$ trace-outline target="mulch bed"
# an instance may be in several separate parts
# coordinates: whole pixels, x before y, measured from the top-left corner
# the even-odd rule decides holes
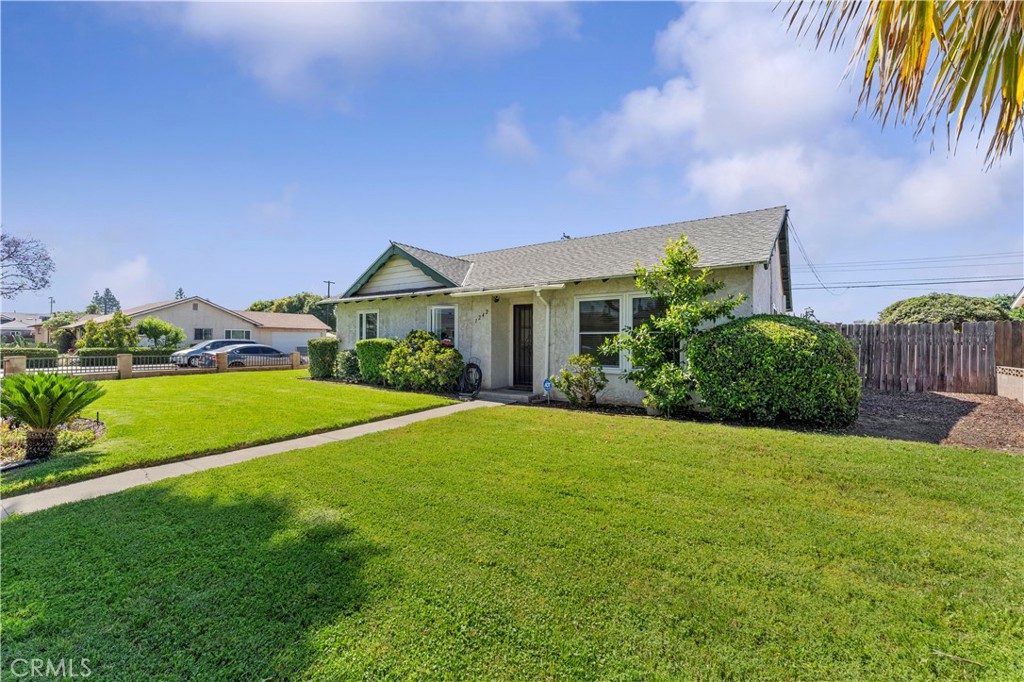
[[[1024,404],[1012,399],[990,395],[928,392],[924,393],[887,393],[865,390],[862,397],[859,419],[848,433],[859,435],[925,442],[969,448],[979,448],[1024,454]]]
[[[887,393],[864,389],[858,421],[843,434],[922,442],[968,448],[976,448],[1024,454],[1024,404],[1014,400],[990,395],[929,392],[925,393]],[[647,416],[643,408],[599,404],[592,408],[581,408],[588,412],[617,415]],[[563,402],[553,401],[549,404],[541,402],[532,405],[557,409],[576,409]],[[680,418],[687,421],[712,421],[705,415],[691,412]],[[777,424],[778,428],[809,429]],[[751,424],[732,424],[738,426],[751,426]]]

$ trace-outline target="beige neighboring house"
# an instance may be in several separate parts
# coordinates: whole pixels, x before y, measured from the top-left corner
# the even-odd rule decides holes
[[[158,318],[185,330],[188,345],[193,345],[204,340],[228,338],[254,341],[271,346],[283,352],[292,352],[305,349],[310,339],[326,336],[329,327],[313,315],[308,314],[238,311],[229,309],[197,296],[161,302],[126,309],[121,311],[135,322],[148,317]],[[83,319],[67,326],[80,337],[87,320]],[[100,325],[109,320],[113,315],[92,316],[91,320]]]
[[[634,285],[634,264],[653,265],[663,258],[667,241],[685,234],[701,256],[701,265],[714,269],[714,277],[726,284],[724,292],[746,296],[735,314],[780,313],[792,311],[788,233],[788,210],[784,206],[737,214],[458,256],[451,256],[393,242],[342,295],[321,302],[336,304],[338,337],[343,348],[352,348],[361,338],[402,337],[412,329],[428,329],[452,340],[464,357],[480,365],[485,389],[513,388],[535,394],[541,393],[544,380],[562,367],[573,353],[595,354],[602,341],[648,318],[656,309],[655,302]],[[602,401],[639,404],[643,393],[619,376],[626,367],[624,356],[601,357],[610,384],[601,395]]]

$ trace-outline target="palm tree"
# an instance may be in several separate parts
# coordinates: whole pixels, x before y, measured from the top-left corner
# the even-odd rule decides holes
[[[3,417],[9,417],[27,426],[29,430],[26,435],[26,459],[40,459],[50,455],[55,447],[57,439],[56,428],[70,421],[86,407],[104,394],[106,390],[93,383],[84,381],[77,377],[54,374],[20,374],[6,377],[0,384],[0,411]]]
[[[827,41],[830,49],[836,50],[851,33],[855,44],[850,66],[863,59],[865,67],[859,105],[869,104],[884,126],[890,116],[902,123],[916,116],[918,133],[931,121],[933,135],[936,126],[944,117],[948,136],[955,145],[975,104],[980,115],[978,135],[981,140],[992,111],[998,112],[986,155],[989,165],[1012,152],[1014,138],[1023,132],[1022,109],[1024,102],[1024,1],[935,0],[896,2],[889,0],[825,0],[821,2],[791,2],[786,12],[790,27],[802,35],[813,31],[818,45]],[[933,78],[930,93],[922,106],[922,87],[927,76]]]

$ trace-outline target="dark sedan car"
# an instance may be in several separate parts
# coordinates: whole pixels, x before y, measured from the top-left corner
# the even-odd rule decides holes
[[[200,365],[200,356],[205,352],[217,350],[231,346],[256,343],[248,340],[215,339],[202,342],[192,347],[171,353],[171,362],[179,366],[189,366],[194,367]]]
[[[261,344],[245,344],[224,347],[213,351],[205,351],[199,357],[199,365],[205,367],[216,366],[216,355],[220,353],[227,353],[227,363],[229,367],[272,366],[289,364],[292,360],[290,355],[269,346]]]

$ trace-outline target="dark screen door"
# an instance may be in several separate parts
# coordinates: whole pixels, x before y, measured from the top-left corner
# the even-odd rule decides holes
[[[529,304],[513,306],[513,387],[528,390],[533,390],[533,306]]]

